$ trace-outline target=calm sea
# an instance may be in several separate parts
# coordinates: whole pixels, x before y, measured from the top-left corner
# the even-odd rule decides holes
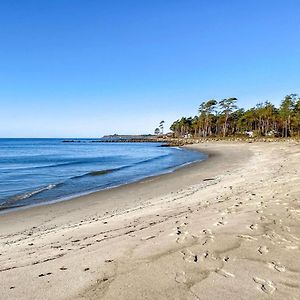
[[[154,175],[170,172],[185,164],[205,159],[205,155],[197,152],[173,148],[162,147],[156,143],[96,143],[89,139],[81,139],[74,143],[64,143],[62,139],[0,139],[0,209],[2,209],[47,203],[54,201],[68,199],[80,195],[87,194],[91,192],[113,187],[132,182]]]

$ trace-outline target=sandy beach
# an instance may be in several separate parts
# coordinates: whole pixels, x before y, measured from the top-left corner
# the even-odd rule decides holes
[[[202,299],[300,299],[300,145],[293,142],[258,143],[212,142],[187,146],[207,153],[210,157],[205,161],[196,163],[168,174],[146,179],[139,182],[113,189],[99,192],[68,201],[0,214],[0,299]]]

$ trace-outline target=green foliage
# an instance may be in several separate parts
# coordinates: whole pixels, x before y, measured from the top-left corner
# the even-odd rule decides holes
[[[162,135],[164,130],[164,125],[165,121],[163,120],[159,123],[159,128]]]
[[[246,110],[237,106],[238,98],[227,98],[219,101],[212,99],[202,102],[198,109],[198,116],[188,118],[184,117],[178,120],[174,121],[170,128],[176,137],[183,137],[189,135],[196,137],[221,136],[241,135],[250,134],[253,136],[279,136],[286,137],[296,135],[300,135],[300,98],[295,94],[290,94],[283,99],[279,108],[277,108],[269,101],[257,104],[256,106]]]
[[[156,135],[159,135],[160,133],[160,129],[158,128],[157,127],[154,131],[155,136]]]

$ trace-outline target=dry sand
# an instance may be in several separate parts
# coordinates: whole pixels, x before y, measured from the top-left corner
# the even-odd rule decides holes
[[[136,183],[72,200],[41,207],[36,207],[0,215],[0,299],[187,299],[300,299],[300,145],[295,143],[218,143],[188,146],[196,149],[206,151],[210,156],[208,160],[179,170],[171,174],[155,177]]]

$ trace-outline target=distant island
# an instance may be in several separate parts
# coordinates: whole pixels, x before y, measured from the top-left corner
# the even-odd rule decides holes
[[[145,138],[154,137],[155,135],[150,134],[134,135],[123,135],[117,134],[113,134],[111,135],[104,135],[102,138],[112,139],[110,138],[117,139],[132,139]]]

